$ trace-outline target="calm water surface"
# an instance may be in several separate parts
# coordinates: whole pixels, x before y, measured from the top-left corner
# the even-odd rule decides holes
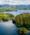
[[[18,35],[17,30],[17,29],[16,25],[11,22],[13,21],[10,21],[6,22],[0,22],[0,35],[3,35],[1,34],[6,35]]]

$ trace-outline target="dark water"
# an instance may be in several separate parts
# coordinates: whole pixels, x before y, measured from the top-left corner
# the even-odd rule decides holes
[[[7,22],[0,22],[0,35],[18,35],[17,28],[18,27],[14,26],[16,25],[9,21]]]
[[[30,35],[30,31],[26,33],[26,35]]]

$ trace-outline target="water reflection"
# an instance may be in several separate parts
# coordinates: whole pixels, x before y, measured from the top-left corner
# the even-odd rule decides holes
[[[0,35],[4,34],[5,35],[18,35],[17,30],[17,26],[16,28],[15,24],[12,23],[12,19],[11,21],[5,22],[1,22],[0,25]]]

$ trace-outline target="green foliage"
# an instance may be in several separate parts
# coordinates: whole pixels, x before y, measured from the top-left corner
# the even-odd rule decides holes
[[[9,20],[14,18],[15,17],[11,14],[6,14],[2,13],[4,14],[0,14],[0,20],[2,20],[2,18],[6,19],[10,19]]]
[[[13,8],[9,7],[0,7],[0,12],[9,11],[13,11],[17,9],[14,7]]]
[[[25,14],[20,14],[15,17],[17,27],[20,27],[18,28],[23,27],[24,27],[29,30],[30,30],[30,14],[28,13],[23,13]]]
[[[21,27],[20,30],[21,31],[22,31],[25,33],[29,31],[24,27]]]

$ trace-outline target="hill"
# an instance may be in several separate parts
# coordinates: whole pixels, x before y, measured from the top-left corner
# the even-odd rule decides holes
[[[30,31],[30,13],[22,13],[24,14],[20,14],[15,17],[16,23],[17,28],[18,27],[20,31],[22,31],[26,33],[26,32]]]
[[[30,5],[16,5],[17,10],[30,10]]]
[[[20,14],[15,17],[17,27],[18,26],[19,27],[23,27],[23,26],[29,29],[30,31],[30,13],[22,13],[24,14]]]

